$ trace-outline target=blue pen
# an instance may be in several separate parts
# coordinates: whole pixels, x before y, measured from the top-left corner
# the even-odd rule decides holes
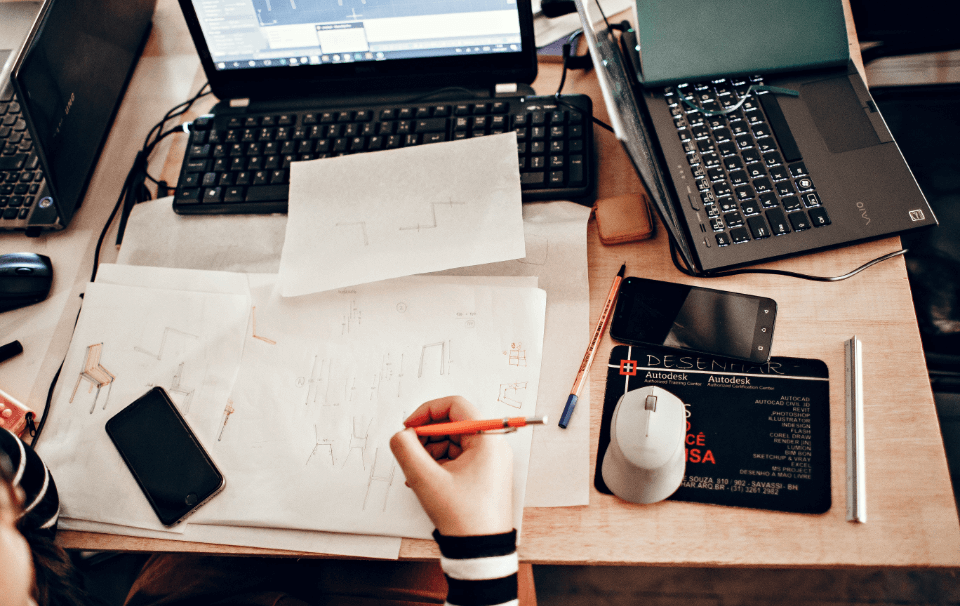
[[[619,291],[619,286],[625,274],[625,263],[620,269],[611,287],[603,309],[600,315],[597,326],[587,350],[558,424],[562,429],[567,427],[577,402],[581,390],[591,365],[599,343],[605,331]]]

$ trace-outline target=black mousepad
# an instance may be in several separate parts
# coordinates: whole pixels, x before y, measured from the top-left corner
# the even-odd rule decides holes
[[[681,487],[668,499],[811,514],[825,513],[831,506],[828,368],[821,360],[777,357],[762,365],[659,347],[622,345],[613,347],[608,367],[594,485],[601,493],[612,494],[602,479],[602,462],[610,440],[610,426],[614,410],[622,394],[652,384],[671,392],[684,402],[687,416],[686,471]]]

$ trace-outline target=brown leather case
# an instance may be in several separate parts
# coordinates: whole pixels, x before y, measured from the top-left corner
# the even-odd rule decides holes
[[[605,245],[616,244],[647,239],[654,235],[654,223],[651,217],[649,207],[649,201],[645,193],[636,193],[600,199],[595,203],[594,208],[600,240]]]

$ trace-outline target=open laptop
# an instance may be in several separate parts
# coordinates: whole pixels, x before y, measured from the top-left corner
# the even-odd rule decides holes
[[[746,31],[716,36],[700,22],[704,6],[693,0],[638,2],[637,21],[646,20],[638,43],[631,28],[621,37],[609,29],[596,0],[576,0],[613,126],[647,188],[684,261],[694,271],[709,272],[896,234],[937,223],[933,214],[848,55],[840,0],[760,0],[707,7],[720,12],[706,20],[719,28],[719,21],[745,22]],[[787,48],[762,52],[743,41],[753,37],[774,48],[782,41]],[[798,22],[799,39],[770,28],[771,22],[789,30]],[[821,57],[807,57],[802,44],[820,44]],[[697,79],[691,82],[670,80],[671,71]],[[701,47],[686,34],[691,32],[711,40]],[[745,51],[734,68],[728,60],[739,51]],[[793,56],[805,56],[803,61],[785,67]],[[658,31],[661,36],[647,35],[649,44],[644,47],[644,32]],[[641,85],[644,71],[657,73]],[[644,55],[664,61],[641,63]],[[724,72],[710,74],[711,65]]]
[[[0,61],[5,59],[0,88],[0,231],[24,231],[28,235],[66,228],[81,201],[128,81],[149,31],[155,0],[47,0],[42,3],[24,2],[0,3]]]
[[[586,95],[535,97],[529,85],[538,74],[530,0],[435,0],[429,3],[389,0],[179,0],[211,88],[220,101],[211,114],[192,123],[190,141],[174,198],[174,211],[185,214],[286,212],[290,162],[516,131],[523,199],[589,199],[593,190],[591,101]]]

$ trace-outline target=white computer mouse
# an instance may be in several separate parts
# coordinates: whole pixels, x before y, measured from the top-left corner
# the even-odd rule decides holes
[[[614,411],[611,423],[611,439],[603,460],[601,471],[604,482],[615,495],[630,502],[648,504],[666,499],[678,489],[685,474],[685,451],[686,417],[683,402],[671,393],[659,387],[648,386],[625,393],[620,399]]]

